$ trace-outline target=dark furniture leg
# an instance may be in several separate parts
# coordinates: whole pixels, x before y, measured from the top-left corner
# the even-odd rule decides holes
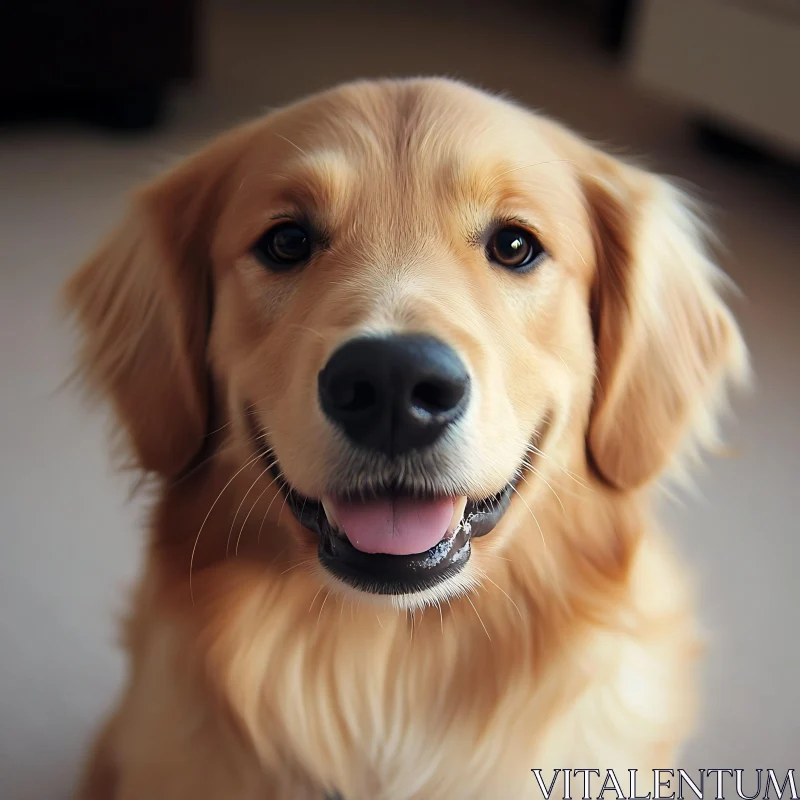
[[[603,36],[605,46],[614,53],[623,53],[626,45],[636,4],[635,0],[609,0],[605,14],[605,28]]]

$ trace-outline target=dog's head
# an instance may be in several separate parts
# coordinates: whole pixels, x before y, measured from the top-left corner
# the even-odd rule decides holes
[[[193,463],[212,425],[226,424],[241,464],[257,457],[301,525],[290,525],[306,545],[312,540],[329,578],[360,590],[409,598],[449,593],[467,580],[470,555],[500,533],[508,508],[531,502],[549,460],[623,493],[652,483],[675,459],[688,437],[710,432],[720,384],[744,368],[744,350],[735,323],[716,293],[720,276],[702,248],[696,220],[681,193],[658,177],[605,155],[554,123],[499,99],[448,81],[418,81],[352,84],[309,99],[233,132],[138,193],[126,221],[68,286],[68,296],[87,332],[83,361],[93,382],[112,398],[141,467],[172,480]]]

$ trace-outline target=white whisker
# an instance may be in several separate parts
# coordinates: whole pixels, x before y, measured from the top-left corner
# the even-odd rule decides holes
[[[229,555],[230,542],[237,518],[247,498],[260,479],[270,470],[271,465],[267,465],[259,474],[251,484],[247,491],[244,495],[232,519],[226,543],[226,559]]]
[[[198,543],[203,530],[215,506],[223,494],[241,472],[261,457],[258,453],[250,459],[232,476],[219,493],[213,502],[206,515],[195,538],[190,558],[189,573],[189,584],[190,598],[194,606],[193,585],[193,566]]]
[[[566,514],[566,511],[563,503],[560,497],[552,486],[536,468],[532,464],[528,463],[527,466],[549,489],[553,493],[561,508],[562,512]],[[527,485],[531,485],[528,481],[524,474],[519,475]]]
[[[280,573],[281,576],[301,566],[314,562],[316,560],[313,558],[309,558],[307,559],[302,559],[297,563],[289,567],[285,570]]]
[[[263,489],[254,502],[251,507],[243,522],[238,535],[235,548],[235,555],[238,555],[240,541],[248,520],[258,503],[267,491],[277,482],[278,478],[274,477],[272,481]],[[258,540],[256,544],[260,543]]]
[[[512,486],[512,489],[526,507],[531,515],[540,533],[540,535],[544,548],[546,554],[549,554],[542,528],[535,514],[525,499],[516,488]]]
[[[309,614],[313,608],[313,606],[318,596],[324,587],[325,586],[321,584],[317,591],[312,599],[312,603],[309,607],[308,612]]]
[[[473,609],[486,635],[491,643],[491,637],[477,609],[470,598],[468,593],[465,593],[464,596],[469,603]]]
[[[528,447],[529,452],[532,452],[539,456],[548,460],[573,480],[584,488],[591,490],[592,487],[584,481],[577,475],[559,463],[548,454],[541,450],[533,444],[529,444]]]
[[[302,155],[307,156],[307,153],[298,145],[294,142],[289,139],[285,136],[281,134],[276,132],[275,135],[285,141],[299,151]]]
[[[279,495],[284,494],[284,492],[278,491],[273,497],[269,504],[267,508],[260,524],[258,533],[257,538],[257,545],[259,545],[264,525],[267,519],[272,506],[275,500]],[[283,478],[283,473],[279,468],[278,473],[278,477]]]
[[[326,603],[331,594],[331,590],[328,590],[322,603],[320,609],[317,621],[316,626],[318,629],[321,618],[322,613]]]
[[[498,590],[503,593],[512,605],[513,605],[520,617],[520,619],[524,621],[524,618],[519,608],[515,602],[508,593],[485,573],[481,570],[478,570],[480,576],[488,581],[494,585]]]
[[[574,161],[567,159],[553,159],[542,161],[522,164],[508,169],[494,176],[492,181],[492,185],[498,180],[508,174],[525,169],[545,165],[557,163],[574,163]]]

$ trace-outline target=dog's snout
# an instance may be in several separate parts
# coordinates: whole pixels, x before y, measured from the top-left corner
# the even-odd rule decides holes
[[[383,338],[356,338],[345,344],[335,352],[319,375],[319,396],[323,412],[358,446],[394,455],[432,445],[463,413],[469,400],[470,378],[464,364],[451,347],[434,337],[422,335],[395,335]]]

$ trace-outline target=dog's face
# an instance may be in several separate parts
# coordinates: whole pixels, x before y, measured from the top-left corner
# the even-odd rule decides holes
[[[547,458],[581,474],[588,469],[619,492],[647,484],[666,466],[727,368],[744,362],[733,320],[714,292],[715,273],[698,246],[691,218],[678,194],[660,180],[604,156],[558,126],[498,99],[443,80],[351,85],[306,101],[232,133],[141,193],[136,211],[104,250],[74,279],[70,293],[89,329],[86,358],[90,371],[116,402],[142,466],[172,478],[190,463],[209,431],[210,405],[232,430],[234,446],[244,459],[257,457],[302,527],[297,546],[315,547],[327,578],[356,590],[404,597],[411,605],[465,586],[484,541],[501,536],[509,509],[533,501]]]
[[[490,533],[503,515],[529,459],[546,434],[573,413],[585,417],[592,374],[592,335],[587,305],[591,275],[587,265],[591,250],[579,186],[560,154],[525,113],[493,100],[459,90],[466,100],[442,112],[453,87],[425,91],[398,87],[392,91],[347,93],[303,106],[265,127],[241,167],[242,183],[224,213],[220,225],[216,341],[233,411],[265,446],[265,455],[300,521],[320,536],[319,558],[331,573],[355,586],[388,593],[429,588],[460,573],[470,555],[472,538]]]

